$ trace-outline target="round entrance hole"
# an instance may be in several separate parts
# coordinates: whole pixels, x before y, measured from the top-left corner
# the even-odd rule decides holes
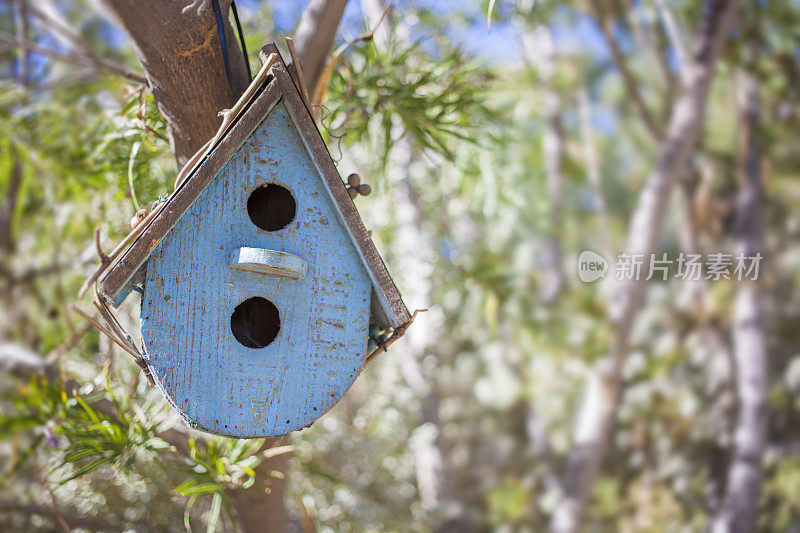
[[[293,196],[287,188],[277,184],[271,183],[257,188],[250,196],[247,203],[248,214],[252,222],[258,227],[267,231],[275,231],[285,228],[295,219],[297,205]]]
[[[280,318],[278,309],[273,303],[263,297],[252,297],[239,304],[235,309],[231,317],[231,331],[238,342],[248,348],[262,348],[274,341],[280,330]]]

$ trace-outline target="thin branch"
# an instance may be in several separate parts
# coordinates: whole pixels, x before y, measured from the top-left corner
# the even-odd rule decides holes
[[[67,352],[69,350],[75,347],[78,343],[92,328],[92,324],[86,324],[84,327],[77,330],[71,335],[69,339],[54,349],[50,351],[45,360],[48,365],[52,365],[59,361]]]
[[[87,56],[94,56],[94,54],[85,42],[65,23],[57,18],[51,13],[42,9],[34,3],[29,2],[25,2],[28,8],[37,18],[55,31],[74,47],[78,49],[81,54]]]
[[[50,2],[46,2],[50,9],[44,9],[29,0],[24,0],[27,4],[28,9],[42,22],[54,30],[56,34],[75,48],[78,53],[91,60],[91,65],[100,70],[104,70],[121,75],[127,78],[144,84],[148,84],[147,78],[143,75],[137,72],[122,67],[107,59],[97,56],[81,37],[64,21],[58,18],[58,13],[55,7]]]
[[[309,95],[305,80],[304,74],[300,63],[298,54],[297,54],[293,39],[289,37],[286,37],[286,42],[296,73],[299,86],[303,99],[306,103],[307,106],[310,106],[309,101]]]
[[[143,232],[146,227],[165,206],[168,202],[164,202],[154,209],[117,245],[113,251],[108,254],[103,253],[98,247],[98,251],[101,263],[85,281],[78,293],[78,298],[82,298],[86,292],[99,278],[103,274],[110,263],[121,253]],[[96,231],[96,246],[100,246],[97,243],[97,235],[99,232],[99,227]]]
[[[549,207],[547,218],[553,221],[560,220],[563,204],[564,186],[563,165],[566,144],[561,114],[563,104],[558,93],[553,87],[553,80],[557,55],[554,41],[550,29],[545,26],[539,26],[529,31],[523,32],[522,40],[525,59],[535,68],[541,83],[541,97],[544,128],[541,137],[545,179]],[[543,302],[549,305],[553,304],[561,293],[564,283],[562,268],[562,254],[559,225],[555,223],[549,226],[544,236],[542,265],[538,285],[539,292]]]
[[[658,71],[666,81],[664,83],[665,87],[662,98],[663,103],[661,116],[658,118],[663,122],[668,119],[668,114],[677,93],[679,76],[675,75],[672,68],[669,63],[669,39],[662,25],[656,21],[650,25],[650,30],[653,35],[653,39],[655,46],[653,53],[654,64],[658,65]]]
[[[100,258],[102,263],[109,263],[111,260],[105,252],[103,251],[101,243],[101,235],[100,228],[96,228],[95,233],[95,245],[97,253]]]
[[[33,92],[40,93],[46,92],[58,87],[62,87],[74,84],[77,84],[95,79],[97,77],[97,73],[94,69],[88,68],[89,69],[73,72],[57,78],[51,79],[46,82],[29,86],[28,90]]]
[[[589,2],[593,10],[610,51],[612,61],[620,74],[627,93],[640,116],[649,134],[655,142],[661,142],[663,131],[654,118],[643,98],[639,90],[639,83],[631,71],[614,35],[613,20],[610,15],[606,5],[600,5],[594,2]]]
[[[88,57],[81,54],[60,52],[37,44],[27,40],[20,40],[6,33],[0,33],[0,43],[23,49],[58,60],[73,64],[77,64],[83,66],[92,66],[98,70],[120,75],[132,81],[145,84],[148,82],[147,78],[142,74],[117,65],[111,61],[96,57]]]
[[[645,35],[643,30],[638,7],[633,0],[624,0],[623,5],[625,16],[629,25],[637,47],[642,50],[646,50],[649,54],[653,54],[653,49],[649,40]]]
[[[25,0],[15,0],[16,32],[17,38],[21,40],[27,39],[28,33],[28,21],[27,6]],[[18,74],[20,83],[24,86],[29,85],[29,55],[28,50],[20,49],[19,68]]]
[[[392,9],[378,0],[372,0],[368,1],[362,0],[361,5],[363,11],[366,26],[375,28],[373,37],[373,41],[378,49],[385,52],[389,50],[391,38],[391,33],[393,29]],[[378,22],[385,19],[382,25]]]
[[[13,236],[13,224],[18,198],[23,176],[23,167],[22,162],[19,156],[15,154],[8,188],[6,192],[6,198],[5,205],[0,213],[0,249],[10,252],[14,247]]]
[[[138,359],[142,356],[135,351],[134,351],[122,340],[117,337],[116,334],[105,327],[87,313],[74,304],[72,307],[73,311],[78,314],[93,325],[96,328],[114,342],[121,348],[130,354],[138,364]]]
[[[49,494],[51,502],[51,506],[53,511],[53,516],[55,520],[65,533],[71,533],[71,528],[67,522],[58,506],[57,501],[53,492],[51,488],[47,486],[47,490]],[[43,480],[41,481],[46,485],[47,485],[47,481]]]
[[[373,28],[369,31],[339,46],[333,54],[330,60],[321,74],[315,87],[312,101],[312,105],[315,109],[319,109],[326,93],[332,74],[339,59],[349,46],[361,42],[370,41],[386,16],[391,4],[391,0],[387,0],[384,6],[381,16]]]
[[[679,69],[682,73],[684,67],[687,63],[687,55],[685,41],[683,34],[677,22],[671,9],[666,0],[654,0],[657,10],[673,48],[674,48],[679,62]]]

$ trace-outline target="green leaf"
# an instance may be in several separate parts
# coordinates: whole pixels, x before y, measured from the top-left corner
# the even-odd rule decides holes
[[[59,484],[62,485],[72,480],[82,476],[106,464],[113,462],[112,458],[101,457],[78,469],[72,475],[65,479],[59,481]]]
[[[181,495],[186,496],[196,494],[205,494],[221,492],[225,490],[225,486],[219,483],[213,482],[211,483],[199,483],[191,487],[185,489],[179,492]]]
[[[217,525],[220,515],[221,511],[222,495],[221,493],[215,493],[212,498],[212,502],[209,511],[209,519],[206,530],[206,533],[213,533],[216,529]]]
[[[184,511],[184,515],[183,519],[185,528],[187,532],[191,533],[192,529],[190,519],[191,511],[196,501],[197,495],[191,495],[188,500]]]

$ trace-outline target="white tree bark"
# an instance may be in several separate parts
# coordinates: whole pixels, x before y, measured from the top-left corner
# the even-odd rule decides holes
[[[626,253],[653,254],[661,230],[671,187],[679,179],[696,147],[704,121],[706,102],[716,63],[723,44],[731,26],[737,4],[737,0],[712,0],[708,6],[692,57],[686,67],[680,94],[672,109],[666,136],[660,148],[657,163],[648,183],[641,193],[631,224],[627,240]],[[605,384],[603,394],[587,395],[580,408],[575,435],[575,446],[569,456],[564,494],[552,517],[550,529],[556,532],[574,532],[579,530],[599,468],[606,450],[620,391],[620,370],[629,346],[632,326],[643,302],[645,285],[644,279],[621,283],[616,289],[615,296],[608,316],[616,331],[610,357],[610,369],[605,363],[597,369],[598,375],[594,380]],[[580,479],[579,483],[571,483],[571,479]]]
[[[687,54],[681,29],[667,1],[668,0],[653,0],[656,6],[660,17],[664,25],[665,30],[674,49],[679,63],[679,70],[687,63]]]
[[[718,533],[754,531],[756,527],[757,509],[762,477],[762,464],[768,426],[768,359],[763,298],[758,281],[739,281],[735,302],[733,334],[736,369],[735,375],[738,400],[738,418],[734,436],[734,453],[729,469],[724,503],[714,523],[713,531]],[[737,200],[737,223],[738,251],[749,258],[763,252],[763,189],[761,171],[761,155],[755,131],[759,124],[760,107],[758,82],[750,76],[743,76],[743,132],[746,137],[747,150],[744,163],[744,178]]]

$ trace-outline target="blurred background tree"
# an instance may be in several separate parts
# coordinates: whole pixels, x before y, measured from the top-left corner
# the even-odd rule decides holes
[[[335,47],[377,27],[373,39],[348,46],[333,70],[320,111],[320,126],[342,174],[359,171],[374,193],[356,201],[410,307],[427,309],[404,339],[366,368],[345,399],[310,428],[281,440],[234,441],[186,430],[125,355],[69,309],[95,260],[93,232],[99,226],[106,248],[125,235],[131,215],[171,191],[177,167],[215,132],[218,110],[231,104],[246,83],[244,64],[236,50],[232,84],[226,78],[209,3],[174,2],[5,0],[0,5],[0,358],[0,524],[3,530],[474,531],[673,531],[793,531],[800,528],[800,333],[800,187],[796,179],[800,163],[792,132],[798,131],[800,12],[794,0],[758,2],[658,0],[589,2],[511,1],[462,2],[396,1],[382,20],[382,1],[239,2],[248,50],[292,35],[312,87]],[[621,252],[762,253],[758,283],[719,280],[581,284],[576,275],[578,254],[588,248],[612,258]],[[123,312],[130,331],[137,330],[136,304]]]

